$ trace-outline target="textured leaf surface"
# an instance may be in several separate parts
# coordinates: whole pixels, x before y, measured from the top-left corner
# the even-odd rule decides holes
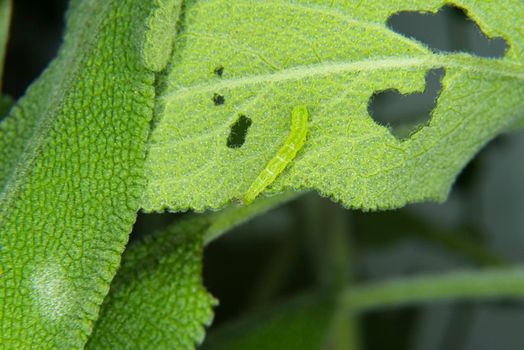
[[[161,233],[155,234],[152,238],[134,244],[122,255],[122,266],[113,280],[109,294],[105,300],[87,349],[160,348],[192,349],[194,344],[202,341],[204,335],[202,325],[208,325],[212,318],[211,308],[215,303],[214,299],[207,294],[201,284],[202,245],[242,223],[296,197],[297,193],[287,193],[282,195],[257,199],[252,205],[245,207],[232,206],[221,211],[201,214],[173,225]]]
[[[146,69],[141,49],[147,27],[145,23],[152,7],[150,2],[127,0],[97,1],[72,1],[68,14],[65,40],[58,57],[13,109],[0,126],[0,322],[1,344],[2,348],[55,348],[62,349],[83,348],[120,259],[139,206],[139,197],[144,185],[143,166],[145,143],[154,104],[154,73]]]
[[[163,81],[156,126],[152,136],[146,166],[149,181],[143,205],[146,210],[171,210],[217,208],[242,195],[279,148],[289,132],[291,111],[295,105],[306,105],[310,114],[308,138],[304,147],[268,190],[274,192],[286,189],[314,189],[348,206],[370,209],[399,207],[409,202],[445,199],[455,177],[482,145],[522,117],[524,89],[523,81],[524,34],[521,29],[524,4],[518,0],[507,0],[503,6],[495,2],[467,0],[450,2],[465,9],[488,37],[503,37],[510,46],[503,59],[482,58],[466,54],[434,53],[421,44],[391,31],[384,25],[391,14],[401,11],[436,11],[448,1],[437,0],[383,1],[337,0],[235,1],[209,0],[205,1],[187,1],[181,33],[176,42],[170,71]],[[368,114],[368,101],[375,91],[397,89],[403,93],[423,91],[427,70],[444,67],[443,87],[430,121],[405,140],[396,139],[386,126],[378,125]],[[227,142],[232,126],[242,115],[253,121],[242,147],[228,148]]]
[[[88,344],[88,349],[195,349],[195,343],[200,343],[204,338],[203,324],[209,324],[213,318],[212,307],[216,302],[202,287],[202,267],[203,233],[209,225],[206,216],[179,223],[143,243],[132,245],[122,256],[122,266],[111,285],[111,289],[101,310],[100,316]]]

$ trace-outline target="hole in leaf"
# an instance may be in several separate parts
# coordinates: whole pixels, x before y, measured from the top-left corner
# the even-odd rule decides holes
[[[224,71],[224,67],[223,66],[219,66],[214,69],[214,72],[217,76],[222,77]]]
[[[220,95],[216,93],[215,92],[212,99],[215,105],[216,106],[223,105],[225,103],[225,99],[224,96]]]
[[[458,52],[464,52],[482,57],[497,58],[503,57],[509,46],[507,42],[501,37],[489,38],[481,31],[477,23],[470,18],[463,9],[449,5],[445,5],[436,13],[427,12],[407,11],[399,12],[390,16],[387,21],[387,26],[396,32],[408,37],[415,39],[429,46],[429,48],[435,51]]]
[[[237,121],[231,126],[231,130],[227,140],[227,147],[232,148],[240,148],[244,144],[247,133],[249,128],[252,124],[252,120],[244,115],[240,115]]]
[[[392,134],[400,139],[404,139],[430,120],[432,111],[435,107],[437,98],[441,90],[442,86],[441,81],[445,73],[443,68],[429,70],[426,76],[426,84],[424,92],[419,92],[402,95],[397,89],[391,89],[375,92],[370,98],[368,106],[368,111],[371,117],[379,124],[388,126]]]

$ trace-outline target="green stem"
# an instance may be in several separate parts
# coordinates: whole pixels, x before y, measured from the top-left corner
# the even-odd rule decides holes
[[[511,269],[497,269],[478,271],[467,271],[447,273],[437,276],[413,277],[374,283],[348,288],[341,295],[341,305],[347,310],[358,312],[363,312],[386,307],[394,307],[438,301],[448,301],[480,299],[484,300],[509,298],[514,299],[524,299],[524,268],[513,268]]]
[[[450,233],[436,229],[429,229],[420,235],[421,237],[433,241],[449,251],[463,256],[483,266],[509,266],[509,262],[504,257],[500,256],[493,252],[481,242],[465,237],[464,233],[460,231]],[[481,236],[478,232],[476,236]]]
[[[219,237],[225,233],[230,232],[233,228],[246,222],[255,217],[263,214],[300,196],[303,193],[290,191],[273,196],[265,197],[260,197],[251,204],[247,206],[237,206],[233,205],[217,212],[202,215],[211,223],[204,235],[204,240],[206,245]]]
[[[373,242],[379,242],[380,245],[395,239],[421,239],[433,243],[450,252],[459,256],[470,260],[474,263],[486,267],[507,267],[511,264],[503,257],[498,255],[490,250],[483,241],[484,234],[477,229],[470,226],[452,230],[447,230],[436,227],[416,217],[405,210],[375,213],[357,214],[356,225],[357,232],[361,230],[366,233],[368,238],[373,236]],[[389,230],[384,230],[385,226]]]
[[[10,20],[12,9],[12,0],[0,0],[0,91],[2,91],[2,81],[4,66],[5,54],[9,33]]]
[[[315,194],[309,194],[304,201],[304,211],[306,215],[303,221],[306,223],[305,232],[307,239],[309,254],[314,265],[318,283],[329,293],[336,293],[352,285],[354,272],[353,246],[348,211],[340,206]],[[330,329],[325,342],[325,348],[332,349],[356,350],[360,348],[359,329],[358,318],[342,309],[334,313]]]

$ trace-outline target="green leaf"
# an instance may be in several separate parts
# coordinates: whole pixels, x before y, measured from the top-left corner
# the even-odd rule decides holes
[[[156,3],[146,21],[147,29],[144,34],[144,41],[142,47],[143,58],[146,67],[154,71],[158,72],[164,69],[168,62],[172,51],[172,46],[176,32],[176,26],[181,12],[182,0],[152,0]]]
[[[111,285],[111,289],[103,304],[100,315],[86,348],[100,349],[143,348],[163,348],[192,349],[195,342],[200,343],[203,339],[203,330],[201,326],[209,324],[212,318],[211,308],[215,303],[214,299],[207,294],[201,284],[201,264],[203,245],[232,228],[297,196],[293,192],[278,196],[258,199],[248,207],[230,207],[218,212],[202,214],[177,223],[141,242],[133,244],[122,256],[122,265]]]
[[[291,110],[298,105],[306,105],[310,115],[307,141],[296,157],[265,193],[273,193],[289,189],[315,189],[347,206],[369,209],[400,207],[407,203],[428,200],[444,200],[457,174],[482,146],[499,133],[519,121],[524,102],[524,34],[521,29],[521,19],[524,15],[524,4],[518,0],[508,0],[504,6],[488,1],[460,0],[452,3],[465,9],[488,37],[503,37],[510,46],[503,59],[482,58],[464,53],[434,53],[423,45],[390,30],[385,24],[389,16],[400,11],[437,11],[445,2],[441,0],[379,1],[341,0],[233,1],[187,1],[182,29],[177,39],[169,72],[161,82],[157,121],[151,139],[146,165],[148,183],[142,206],[149,211],[218,208],[241,196],[281,146],[289,131]],[[374,92],[396,88],[402,93],[423,91],[428,69],[444,68],[443,87],[430,121],[404,140],[397,139],[387,127],[377,124],[368,113],[368,102]],[[242,117],[252,120],[242,147],[228,148],[228,141],[232,125]]]
[[[86,349],[194,349],[196,343],[200,343],[204,338],[203,324],[209,324],[213,318],[212,307],[217,302],[202,288],[202,270],[203,234],[209,225],[207,217],[201,217],[176,224],[142,243],[132,245],[122,256],[122,265],[111,286],[111,290],[102,307],[99,319]]]
[[[17,104],[0,126],[0,295],[0,331],[3,348],[71,349],[83,348],[118,265],[138,208],[140,196],[144,186],[143,166],[146,140],[153,112],[155,74],[147,69],[142,49],[148,27],[145,22],[153,7],[151,3],[135,0],[77,0],[71,2],[67,17],[67,29],[63,45],[57,58]]]
[[[266,350],[285,350],[289,349],[314,350],[321,349],[328,333],[334,310],[334,304],[327,299],[318,295],[306,295],[265,310],[261,310],[225,326],[210,334],[203,346],[204,350],[242,350],[247,349]]]

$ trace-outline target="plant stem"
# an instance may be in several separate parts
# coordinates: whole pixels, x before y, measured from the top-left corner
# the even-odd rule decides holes
[[[373,283],[366,285],[348,287],[341,295],[341,303],[345,310],[353,312],[362,312],[389,307],[394,307],[439,301],[444,301],[492,299],[524,299],[524,268],[512,268],[510,269],[495,269],[479,271],[467,271],[447,273],[437,276],[413,277]]]
[[[399,238],[410,239],[418,239],[428,241],[456,255],[469,260],[473,263],[485,267],[509,267],[510,263],[503,257],[496,254],[489,249],[482,239],[485,235],[476,228],[471,226],[450,230],[437,227],[416,217],[405,209],[393,212],[388,212],[357,214],[356,225],[356,231],[360,230],[365,231],[368,237],[374,237],[374,241],[380,244],[389,242],[393,239],[398,240]],[[384,230],[385,226],[389,230]]]
[[[12,0],[0,0],[0,91],[2,91],[2,81],[4,66],[5,55],[9,34],[10,20],[12,9]]]
[[[207,219],[210,223],[210,226],[204,235],[204,240],[206,245],[221,236],[221,235],[230,231],[235,227],[244,223],[257,216],[265,213],[300,196],[303,193],[291,191],[268,197],[261,197],[256,200],[249,206],[241,206],[241,207],[233,205],[220,211],[209,214],[203,214],[202,217],[207,217]]]
[[[306,216],[304,221],[308,223],[305,228],[307,239],[309,254],[312,260],[318,282],[328,293],[337,295],[342,290],[352,285],[354,270],[353,251],[350,225],[348,221],[348,211],[340,206],[315,194],[307,195],[304,200]],[[348,314],[345,310],[337,307],[332,319],[330,329],[325,344],[325,348],[335,350],[356,350],[360,348],[359,329],[359,324],[357,316]]]

